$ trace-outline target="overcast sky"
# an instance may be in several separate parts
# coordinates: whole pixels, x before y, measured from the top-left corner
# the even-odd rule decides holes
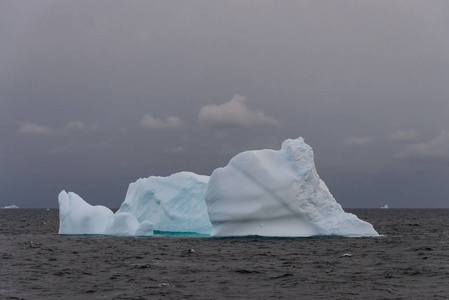
[[[269,148],[278,150],[283,140],[301,136],[314,148],[316,169],[342,207],[378,207],[388,203],[390,207],[449,207],[449,1],[378,1],[100,1],[14,1],[2,0],[0,8],[0,206],[15,204],[21,207],[57,207],[57,195],[61,190],[74,191],[90,203],[119,208],[130,182],[153,175],[166,176],[183,170],[208,175],[216,168],[225,166],[233,156],[244,150]]]

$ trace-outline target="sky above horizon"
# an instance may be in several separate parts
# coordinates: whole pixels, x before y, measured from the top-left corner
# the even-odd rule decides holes
[[[118,207],[123,202],[129,183],[148,176],[166,176],[183,170],[209,176],[215,168],[224,166],[239,152],[255,149],[279,149],[283,140],[301,136],[314,149],[317,171],[339,203],[347,208],[366,207],[449,207],[449,1],[398,1],[150,1],[6,1],[0,3],[0,207],[14,204],[22,207],[57,207],[57,196],[61,190],[73,191],[90,203]]]

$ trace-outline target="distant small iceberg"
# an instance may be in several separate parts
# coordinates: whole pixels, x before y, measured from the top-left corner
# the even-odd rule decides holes
[[[18,209],[19,207],[15,205],[12,205],[8,206],[2,207],[2,209]]]
[[[381,206],[381,209],[388,209],[388,207],[389,209],[388,204],[387,204],[383,206]]]

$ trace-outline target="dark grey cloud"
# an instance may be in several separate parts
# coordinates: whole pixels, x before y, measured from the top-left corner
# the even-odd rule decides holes
[[[443,130],[436,136],[430,140],[425,142],[418,143],[414,143],[409,145],[402,151],[396,154],[396,158],[405,159],[424,160],[433,159],[437,162],[444,160],[449,161],[449,131]]]
[[[153,175],[167,175],[184,169],[206,175],[227,163],[231,157],[241,151],[259,148],[279,148],[283,139],[303,136],[314,149],[318,171],[340,203],[347,207],[392,206],[447,206],[443,181],[417,185],[423,173],[432,178],[448,175],[449,63],[449,4],[445,1],[217,1],[62,1],[43,0],[20,2],[7,0],[0,3],[0,163],[0,206],[15,204],[32,207],[55,206],[57,193],[63,189],[75,191],[90,202],[118,206],[123,200],[128,184],[138,178]],[[427,195],[429,199],[424,205],[416,195]]]

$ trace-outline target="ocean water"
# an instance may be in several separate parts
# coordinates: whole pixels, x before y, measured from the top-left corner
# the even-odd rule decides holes
[[[264,238],[260,237],[216,238],[160,235],[150,238],[131,238],[76,236],[61,236],[57,234],[59,224],[58,210],[30,209],[0,210],[0,299],[449,299],[449,209],[346,209],[371,224],[383,236],[366,238],[322,237],[300,238]]]

